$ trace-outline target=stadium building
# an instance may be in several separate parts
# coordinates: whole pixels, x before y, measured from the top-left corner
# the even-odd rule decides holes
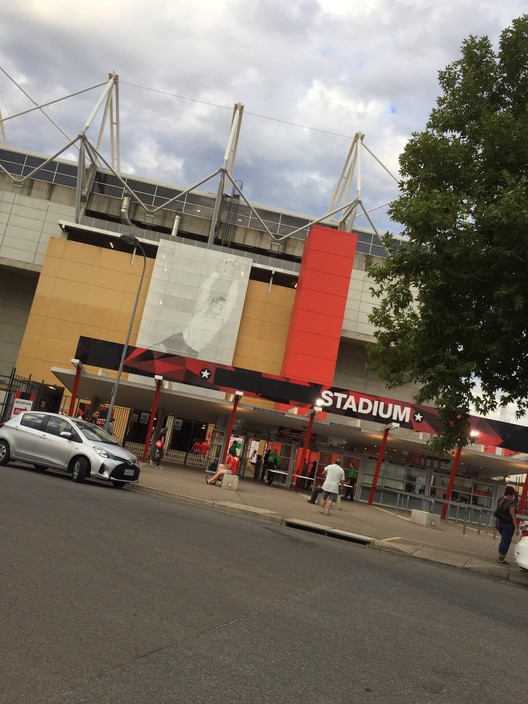
[[[169,460],[199,464],[216,462],[234,442],[238,448],[242,476],[254,470],[249,458],[274,447],[282,458],[277,481],[288,487],[303,484],[307,466],[321,467],[337,456],[357,471],[356,497],[382,504],[440,512],[445,498],[450,498],[449,515],[456,517],[462,511],[474,521],[488,515],[500,486],[495,479],[524,472],[528,437],[524,427],[473,417],[475,444],[462,449],[453,473],[453,457],[434,455],[425,447],[430,435],[440,429],[434,408],[415,405],[412,386],[389,392],[367,363],[367,350],[375,335],[368,318],[374,304],[366,271],[368,262],[388,256],[374,227],[358,228],[354,218],[362,203],[360,197],[347,201],[350,179],[363,135],[356,135],[326,216],[320,218],[250,203],[233,173],[244,107],[236,103],[223,162],[215,173],[191,186],[177,186],[122,174],[114,152],[108,159],[88,137],[89,122],[74,143],[80,153],[76,164],[58,153],[50,157],[1,144],[0,151],[0,409],[3,419],[26,407],[82,414],[96,407],[115,416],[114,431],[120,441],[146,458],[151,440],[162,425],[169,425]],[[116,75],[111,76],[100,104],[115,106]],[[192,448],[197,439],[210,445],[205,458],[192,455]]]

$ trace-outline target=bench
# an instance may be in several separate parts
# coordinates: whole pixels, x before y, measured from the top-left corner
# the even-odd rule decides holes
[[[300,474],[293,474],[293,479],[292,486],[298,487],[302,482],[313,483],[315,478]]]
[[[280,476],[282,476],[287,479],[288,473],[289,472],[285,471],[276,469],[269,469],[266,471],[272,472],[274,476],[273,480],[274,482],[277,478],[278,480]],[[283,482],[285,481],[281,482],[281,485],[285,483]]]
[[[222,476],[221,484],[221,488],[230,490],[237,491],[238,487],[239,475],[234,475],[230,473],[227,473]]]

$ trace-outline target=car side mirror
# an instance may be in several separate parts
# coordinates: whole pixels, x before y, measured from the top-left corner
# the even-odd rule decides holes
[[[67,431],[63,431],[60,433],[60,437],[62,437],[66,439],[72,439],[73,435],[74,434],[70,431],[65,430]]]

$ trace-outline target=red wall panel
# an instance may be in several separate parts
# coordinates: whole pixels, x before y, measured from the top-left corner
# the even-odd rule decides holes
[[[357,241],[357,235],[317,225],[311,228],[305,246],[281,372],[284,376],[326,384],[332,384],[334,375],[342,327]]]

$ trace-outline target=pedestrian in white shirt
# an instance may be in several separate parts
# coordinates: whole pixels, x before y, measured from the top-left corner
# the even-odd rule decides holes
[[[324,467],[325,479],[322,488],[323,490],[321,508],[320,513],[330,515],[331,508],[336,501],[342,485],[344,483],[345,477],[344,471],[340,465],[340,460],[336,458],[335,462]]]

